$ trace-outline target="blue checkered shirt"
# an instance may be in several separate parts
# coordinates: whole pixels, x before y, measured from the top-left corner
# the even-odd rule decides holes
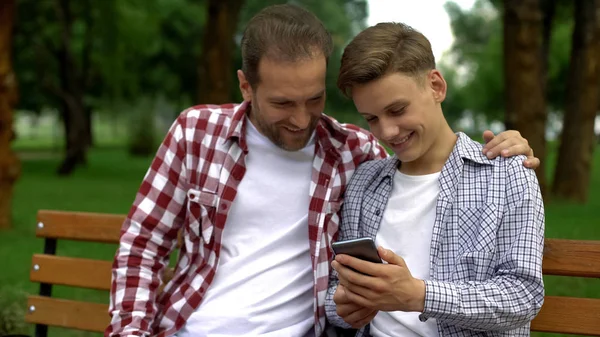
[[[463,133],[458,133],[458,140],[439,177],[440,191],[436,205],[436,213],[430,250],[430,279],[425,280],[426,288],[424,311],[419,317],[422,322],[435,317],[440,336],[530,336],[530,322],[540,310],[544,299],[544,288],[542,276],[542,256],[544,237],[544,208],[538,183],[534,171],[522,166],[523,156],[490,160],[482,154],[482,145],[473,141]],[[392,188],[393,178],[399,163],[396,156],[362,164],[354,175],[346,191],[338,240],[371,237],[375,240]],[[337,314],[333,296],[339,282],[335,270],[331,275],[326,301],[326,313],[330,323],[341,328],[350,328]],[[357,331],[357,336],[369,336],[369,325]]]

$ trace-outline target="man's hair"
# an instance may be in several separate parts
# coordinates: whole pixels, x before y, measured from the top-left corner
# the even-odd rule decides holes
[[[351,97],[351,91],[354,86],[371,82],[391,72],[399,72],[419,79],[426,72],[435,68],[435,60],[429,40],[422,33],[403,23],[380,23],[359,33],[349,44],[345,49],[342,57],[341,64],[337,85],[345,96]]]
[[[250,20],[246,27],[241,41],[242,59],[242,69],[248,81],[252,87],[259,83],[258,68],[260,60],[266,57],[276,61],[287,62],[294,62],[302,59],[314,57],[320,53],[328,60],[333,48],[332,37],[323,24],[314,14],[298,6],[287,4],[269,6],[262,10]]]

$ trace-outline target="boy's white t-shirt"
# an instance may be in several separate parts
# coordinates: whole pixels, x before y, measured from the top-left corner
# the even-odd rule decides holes
[[[421,279],[429,279],[430,255],[430,248],[435,217],[436,202],[440,192],[438,179],[441,172],[426,175],[416,176],[406,175],[396,170],[391,194],[384,212],[382,221],[376,237],[376,245],[392,250],[404,259],[413,277]],[[412,337],[421,336],[434,337],[439,336],[435,319],[428,319],[425,323],[419,320],[420,312],[386,312],[380,311],[370,323],[370,332],[374,337],[393,336]]]

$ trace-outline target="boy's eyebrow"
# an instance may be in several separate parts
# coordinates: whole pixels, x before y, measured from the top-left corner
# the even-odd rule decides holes
[[[384,108],[384,112],[386,110],[388,110],[397,105],[408,105],[409,101],[405,99],[402,98],[397,100],[389,104]]]
[[[394,101],[387,105],[383,110],[384,111],[388,110],[396,106],[400,106],[398,105],[404,106],[409,104],[409,101],[405,99],[401,98]],[[364,116],[367,115],[371,115],[371,114],[364,112],[360,112],[358,113]]]

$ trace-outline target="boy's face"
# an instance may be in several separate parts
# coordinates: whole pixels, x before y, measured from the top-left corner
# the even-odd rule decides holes
[[[240,81],[240,87],[245,100],[252,102],[252,110],[250,119],[260,132],[280,148],[290,151],[297,151],[306,146],[317,124],[325,105],[326,58],[322,55],[315,55],[314,57],[294,62],[278,62],[266,57],[260,61],[258,70],[260,81],[253,90],[246,80],[243,72],[238,71],[238,77]]]
[[[367,121],[372,133],[387,146],[391,148],[403,163],[417,162],[430,151],[435,140],[446,123],[441,110],[441,103],[445,98],[446,84],[441,74],[436,70],[432,70],[418,78],[396,72],[388,74],[374,81],[353,87],[352,92],[352,98],[358,111]]]

